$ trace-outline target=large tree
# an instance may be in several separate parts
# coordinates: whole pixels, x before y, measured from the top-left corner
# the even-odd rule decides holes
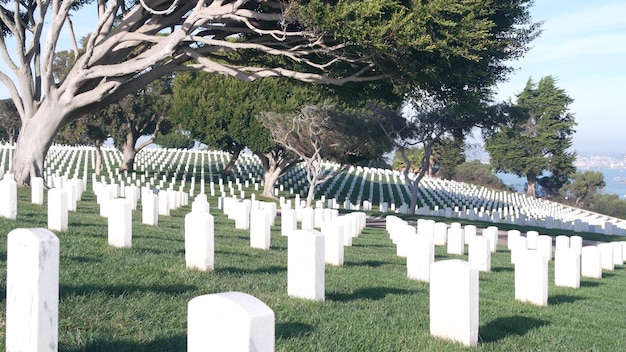
[[[413,99],[409,100],[412,107],[404,124],[398,129],[385,129],[387,137],[395,143],[397,151],[404,162],[403,174],[411,192],[410,197],[409,213],[414,213],[416,208],[420,181],[432,168],[436,147],[451,138],[460,140],[475,127],[491,126],[509,119],[509,110],[507,104],[499,104],[489,105],[474,101],[476,99],[472,98],[461,104],[452,104],[435,100]],[[406,150],[418,145],[422,147],[422,152],[416,166],[407,155]]]
[[[278,178],[290,170],[301,160],[298,155],[288,151],[273,140],[270,131],[258,121],[257,116],[263,112],[294,114],[304,106],[331,101],[338,104],[347,105],[362,106],[373,98],[400,106],[401,96],[394,94],[390,85],[381,82],[340,87],[307,84],[299,81],[288,79],[268,78],[253,82],[245,82],[232,77],[210,74],[203,72],[184,72],[177,75],[174,80],[174,101],[171,113],[172,122],[181,124],[195,137],[210,147],[231,152],[231,157],[223,172],[227,176],[244,147],[250,148],[261,160],[264,170],[264,185],[263,196],[274,197],[273,188]]]
[[[592,204],[594,197],[601,192],[606,185],[603,173],[598,171],[587,170],[585,171],[578,171],[573,175],[571,184],[565,185],[562,191],[567,198],[571,198],[573,200],[573,204],[578,207],[584,207],[587,209],[594,204]]]
[[[557,87],[554,77],[546,76],[536,83],[529,79],[524,89],[517,97],[516,108],[519,115],[515,122],[494,127],[486,139],[485,148],[489,152],[491,165],[498,172],[512,173],[527,178],[527,195],[534,197],[537,195],[536,185],[539,177],[546,171],[550,174],[544,177],[543,184],[549,194],[555,194],[568,180],[575,171],[574,163],[575,159],[575,153],[568,150],[572,145],[575,122],[574,117],[567,109],[573,101],[563,89]]]
[[[322,184],[344,170],[345,167],[366,161],[379,159],[384,153],[391,151],[393,145],[390,140],[385,138],[384,132],[379,123],[381,119],[390,124],[399,123],[402,119],[400,115],[388,110],[386,116],[377,115],[377,109],[354,109],[322,104],[305,106],[295,114],[284,114],[269,112],[261,114],[260,118],[272,134],[274,141],[287,150],[298,156],[305,163],[307,179],[309,186],[306,203],[310,207],[314,199],[316,187]],[[342,164],[343,167],[332,171],[324,167],[325,161],[332,161]]]
[[[174,80],[174,100],[171,113],[171,122],[180,124],[196,138],[209,147],[230,152],[231,158],[222,173],[229,174],[241,151],[247,147],[262,159],[265,171],[265,196],[271,196],[274,184],[280,175],[288,171],[299,160],[297,156],[286,153],[272,141],[270,132],[256,118],[258,114],[268,111],[280,113],[294,113],[303,104],[314,103],[320,100],[324,90],[323,86],[314,86],[293,80],[269,78],[253,82],[245,82],[232,77],[211,74],[203,72],[185,72],[177,75]]]
[[[397,84],[416,85],[429,93],[447,97],[462,94],[480,94],[504,78],[510,70],[509,63],[524,53],[538,31],[527,13],[532,0],[501,0],[437,1],[432,2],[384,0],[375,1],[271,0],[212,0],[190,1],[155,0],[134,2],[97,0],[64,1],[2,0],[0,4],[0,51],[10,73],[0,72],[0,81],[6,86],[22,120],[22,128],[17,142],[13,170],[18,184],[28,184],[31,177],[41,176],[45,155],[57,132],[68,123],[87,113],[96,111],[127,96],[160,77],[181,70],[200,70],[234,76],[245,81],[272,76],[291,77],[302,81],[341,84],[353,81],[398,77]],[[74,43],[75,56],[71,68],[62,80],[56,80],[53,73],[54,54],[67,34],[75,44],[71,13],[84,5],[92,8],[99,15],[82,54]],[[289,65],[277,66],[268,58],[278,56],[291,61]],[[14,53],[7,48],[17,42]],[[237,59],[231,59],[233,51],[237,53]]]

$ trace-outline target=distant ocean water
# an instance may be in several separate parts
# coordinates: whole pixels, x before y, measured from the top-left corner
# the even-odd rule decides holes
[[[604,180],[606,184],[602,192],[605,194],[616,194],[622,199],[626,199],[626,169],[589,169],[589,170],[602,172],[604,176]],[[517,175],[504,173],[497,173],[496,175],[507,185],[512,186],[517,192],[523,192],[526,182],[526,178],[517,177]]]

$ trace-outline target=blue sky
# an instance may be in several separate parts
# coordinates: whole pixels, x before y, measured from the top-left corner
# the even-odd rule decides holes
[[[574,149],[581,155],[608,153],[626,153],[626,113],[622,103],[626,98],[626,0],[536,0],[530,11],[535,21],[544,21],[542,35],[532,44],[533,48],[520,60],[510,63],[517,70],[509,76],[509,81],[500,84],[497,88],[496,100],[515,99],[515,95],[521,91],[530,77],[536,82],[542,77],[550,75],[556,78],[558,87],[564,89],[574,101],[570,108],[578,124],[574,138]],[[93,27],[95,11],[89,6],[81,14],[75,15],[75,28],[79,36],[88,33]],[[9,97],[6,88],[0,83],[0,98]],[[0,69],[6,72],[6,67],[0,59]]]
[[[530,11],[535,21],[544,21],[542,35],[533,42],[533,47],[522,59],[512,63],[517,69],[506,82],[497,87],[497,100],[515,99],[515,95],[521,91],[530,77],[536,82],[542,77],[549,75],[557,78],[557,86],[565,90],[574,101],[570,106],[570,112],[574,113],[577,123],[573,149],[582,155],[612,153],[626,153],[626,110],[623,103],[626,99],[626,1],[620,0],[597,1],[567,0],[536,0]]]

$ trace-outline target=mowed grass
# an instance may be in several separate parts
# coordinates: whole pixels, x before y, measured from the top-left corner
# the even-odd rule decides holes
[[[271,250],[250,249],[248,231],[234,230],[234,223],[216,210],[216,199],[210,199],[215,222],[215,271],[207,272],[186,269],[184,258],[184,215],[191,210],[188,206],[172,212],[170,217],[160,217],[158,227],[142,225],[140,211],[134,212],[132,249],[111,248],[107,243],[107,220],[99,216],[93,193],[88,191],[78,206],[78,211],[70,214],[70,226],[67,232],[57,233],[61,246],[60,262],[59,351],[186,351],[186,318],[188,301],[196,296],[229,291],[241,291],[257,297],[274,310],[276,318],[276,351],[450,351],[467,350],[459,344],[431,337],[429,333],[429,284],[406,279],[405,259],[397,257],[395,247],[384,230],[368,228],[346,248],[344,267],[326,267],[326,299],[322,303],[287,297],[287,239],[280,235],[280,217],[273,228]],[[479,345],[472,350],[498,351],[626,351],[626,271],[622,265],[610,272],[605,271],[603,279],[583,279],[580,290],[554,287],[551,263],[549,307],[540,307],[514,301],[514,272],[505,246],[492,256],[492,273],[480,273],[480,314]],[[30,204],[30,189],[19,189],[18,220],[0,219],[0,274],[6,279],[6,235],[13,229],[20,227],[46,227],[46,207]],[[0,282],[0,324],[1,346],[5,345],[6,280]],[[467,257],[446,255],[444,248],[437,248],[436,260]]]

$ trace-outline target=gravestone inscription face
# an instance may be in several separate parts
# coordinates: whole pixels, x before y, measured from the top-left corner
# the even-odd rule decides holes
[[[316,230],[297,230],[288,235],[288,282],[287,286],[289,296],[319,301],[323,301],[325,296],[325,250],[324,235],[320,232]]]
[[[430,334],[434,336],[459,342],[466,346],[476,346],[478,342],[479,318],[479,279],[478,270],[471,268],[470,263],[460,260],[444,260],[432,264],[430,275],[429,312],[430,318]]]
[[[275,316],[273,310],[264,303],[255,297],[241,292],[226,292],[199,296],[189,301],[188,305],[187,338],[187,352],[203,352],[209,350],[215,351],[246,352],[254,351],[263,352],[269,352],[274,351],[275,339]]]
[[[6,347],[8,351],[23,351],[56,352],[58,347],[59,255],[59,240],[51,231],[44,229],[20,229],[12,230],[8,235],[7,245]]]

